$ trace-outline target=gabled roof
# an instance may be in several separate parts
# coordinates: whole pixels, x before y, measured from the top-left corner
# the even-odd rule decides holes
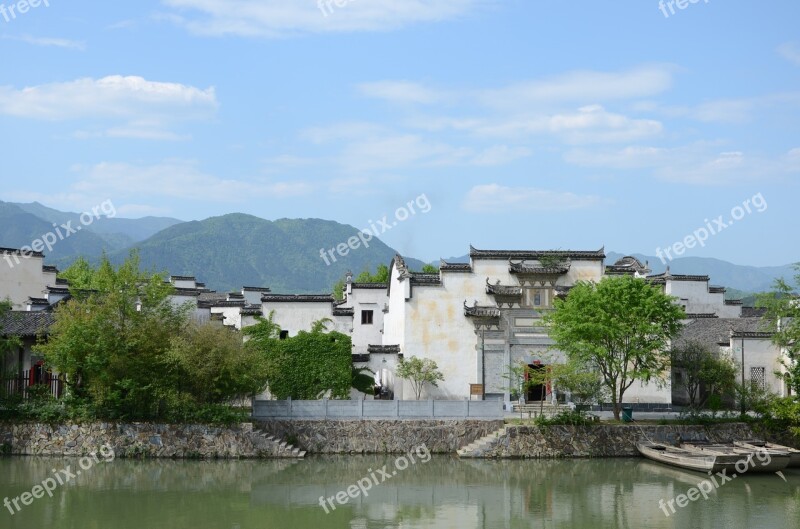
[[[763,331],[761,320],[756,318],[702,318],[692,320],[684,326],[680,334],[674,342],[674,346],[684,345],[690,341],[696,341],[708,347],[713,351],[717,351],[718,343],[729,343],[731,330],[735,332],[753,332],[757,333]]]
[[[492,306],[479,306],[476,301],[473,306],[468,306],[465,300],[464,305],[465,317],[488,318],[500,318],[501,312],[499,308]]]
[[[478,250],[470,245],[470,256],[472,259],[491,260],[538,260],[542,257],[563,257],[564,259],[579,260],[602,260],[606,258],[604,248],[596,251],[553,250],[540,251],[510,250]]]
[[[442,260],[440,263],[440,271],[444,272],[461,273],[470,273],[473,271],[471,263],[449,263]]]
[[[378,290],[383,289],[388,289],[388,283],[351,283],[353,289],[374,289]]]
[[[40,334],[46,334],[55,321],[55,316],[52,312],[38,311],[26,312],[11,311],[0,317],[0,335],[7,336],[34,337]]]

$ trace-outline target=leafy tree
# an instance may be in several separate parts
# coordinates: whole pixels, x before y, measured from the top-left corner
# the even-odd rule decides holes
[[[691,341],[683,345],[672,349],[671,354],[672,367],[681,369],[682,376],[673,383],[687,392],[689,400],[689,408],[696,410],[702,408],[712,395],[721,397],[734,389],[736,376],[736,367],[731,360],[717,356],[700,342]],[[705,394],[700,393],[705,387]]]
[[[352,368],[352,388],[353,388],[362,393],[368,394],[372,394],[375,384],[373,371],[366,367],[356,367],[355,364]]]
[[[439,268],[431,264],[425,264],[422,269],[422,272],[428,274],[438,274],[440,270],[439,269]]]
[[[401,378],[409,380],[415,395],[417,401],[420,399],[422,390],[427,383],[438,388],[438,381],[443,381],[444,377],[435,361],[431,359],[421,359],[413,356],[408,359],[402,359],[397,367],[396,374]]]
[[[189,393],[196,404],[221,404],[260,393],[267,387],[266,358],[254,348],[243,346],[242,335],[230,328],[213,324],[191,325],[180,335],[171,340],[168,354],[174,370],[179,390]]]
[[[57,308],[55,313],[56,319],[47,342],[38,346],[49,364],[66,376],[67,386],[73,397],[91,403],[100,414],[113,418],[141,419],[160,416],[166,410],[166,395],[176,384],[169,376],[167,353],[172,338],[180,333],[187,321],[187,309],[175,308],[169,300],[173,287],[165,282],[163,275],[145,273],[140,270],[138,255],[133,251],[128,259],[116,270],[105,256],[91,281],[94,291],[73,299]]]
[[[354,280],[357,283],[388,283],[389,279],[389,269],[387,265],[381,264],[377,266],[376,272],[372,274],[367,270],[362,271]]]
[[[86,259],[82,257],[78,257],[68,268],[59,274],[62,279],[66,279],[69,283],[71,289],[82,290],[93,289],[95,270]]]
[[[266,357],[266,375],[271,393],[278,399],[290,398],[303,400],[316,399],[329,391],[332,398],[347,399],[353,382],[352,355],[352,342],[349,336],[334,331],[326,333],[326,325],[331,321],[327,319],[314,322],[310,332],[300,331],[297,336],[279,339],[280,328],[273,320],[272,313],[268,319],[260,318],[257,324],[244,330],[245,334],[249,337],[248,347],[253,347]]]
[[[587,405],[606,400],[609,393],[605,385],[602,377],[597,368],[573,361],[569,361],[559,367],[556,376],[556,385],[561,390],[569,392],[573,402],[578,405]]]
[[[786,371],[782,373],[777,373],[785,382],[794,395],[800,395],[800,301],[793,289],[784,279],[777,279],[774,285],[773,292],[758,296],[758,305],[767,309],[764,319],[765,329],[775,333],[772,339],[774,344],[783,349],[786,356],[779,359]],[[795,281],[800,285],[800,263],[796,263],[795,267],[797,271]]]
[[[598,367],[611,396],[615,419],[619,419],[624,395],[634,382],[664,381],[669,372],[669,355],[667,348],[670,340],[678,334],[684,313],[681,307],[673,303],[673,299],[642,279],[629,276],[603,278],[599,283],[580,281],[573,287],[565,300],[555,300],[555,310],[544,316],[557,347],[568,355],[570,360]]]

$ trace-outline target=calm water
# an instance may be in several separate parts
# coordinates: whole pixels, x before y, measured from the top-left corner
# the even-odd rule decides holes
[[[775,475],[739,477],[667,518],[657,503],[685,492],[703,478],[702,474],[688,473],[636,459],[588,461],[467,461],[441,456],[410,466],[369,491],[369,496],[356,498],[327,515],[319,505],[319,496],[330,497],[385,465],[390,473],[394,468],[395,456],[315,457],[300,461],[242,461],[230,462],[114,461],[95,465],[71,482],[57,488],[50,499],[46,495],[12,516],[5,507],[0,513],[0,529],[74,529],[207,529],[450,528],[456,529],[511,528],[739,528],[800,528],[800,471],[785,471],[788,483]],[[76,459],[32,458],[0,458],[0,498],[18,496],[70,464],[72,473],[79,467]]]

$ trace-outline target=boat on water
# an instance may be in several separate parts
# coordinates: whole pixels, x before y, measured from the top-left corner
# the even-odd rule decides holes
[[[637,446],[638,451],[645,457],[654,461],[681,468],[701,472],[719,472],[725,470],[735,473],[735,466],[743,457],[738,454],[721,454],[696,450],[689,447],[675,447],[667,444],[654,442],[639,442]]]
[[[715,443],[687,442],[680,445],[683,448],[710,455],[729,456],[735,457],[739,465],[733,470],[737,473],[773,473],[784,469],[790,464],[790,453],[766,449],[766,458],[763,448],[751,449],[737,446],[733,443]]]
[[[745,440],[741,441],[734,441],[735,446],[756,451],[766,449],[772,451],[784,452],[788,453],[790,457],[789,466],[795,468],[800,467],[800,450],[794,448],[767,442],[760,440]]]

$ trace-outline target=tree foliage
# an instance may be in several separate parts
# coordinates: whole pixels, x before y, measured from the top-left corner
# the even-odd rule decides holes
[[[764,317],[765,329],[775,333],[772,339],[774,344],[783,349],[785,356],[780,359],[784,369],[784,373],[779,373],[794,395],[800,395],[800,301],[793,289],[784,279],[777,279],[772,292],[758,296],[758,306],[768,309]],[[794,280],[800,285],[800,262],[794,266],[798,272]]]
[[[669,355],[667,350],[670,339],[678,334],[684,313],[682,308],[673,303],[673,299],[642,279],[629,276],[604,278],[598,283],[579,281],[571,290],[566,300],[555,300],[555,310],[544,317],[557,347],[568,355],[569,359],[585,364],[597,366],[611,395],[615,418],[619,419],[624,394],[634,382],[664,381],[669,373]]]
[[[736,367],[733,361],[714,353],[701,343],[695,341],[691,341],[678,347],[673,348],[671,352],[671,362],[673,367],[681,370],[681,376],[674,378],[673,383],[687,392],[689,401],[689,409],[696,410],[703,408],[711,397],[716,397],[720,399],[734,390],[736,382]]]
[[[413,356],[407,359],[402,359],[397,366],[396,374],[401,378],[409,380],[411,384],[416,400],[419,400],[423,389],[426,384],[430,384],[431,386],[438,387],[438,382],[444,380],[444,376],[439,370],[437,363],[431,359],[423,359]]]
[[[314,400],[327,393],[334,399],[348,399],[354,376],[352,366],[352,342],[350,336],[334,331],[326,333],[326,326],[331,320],[321,320],[313,323],[311,331],[300,331],[297,336],[280,339],[280,328],[273,320],[274,312],[267,318],[259,318],[256,325],[244,329],[244,333],[249,337],[248,347],[253,347],[265,357],[267,363],[266,372],[270,392],[278,399]]]

